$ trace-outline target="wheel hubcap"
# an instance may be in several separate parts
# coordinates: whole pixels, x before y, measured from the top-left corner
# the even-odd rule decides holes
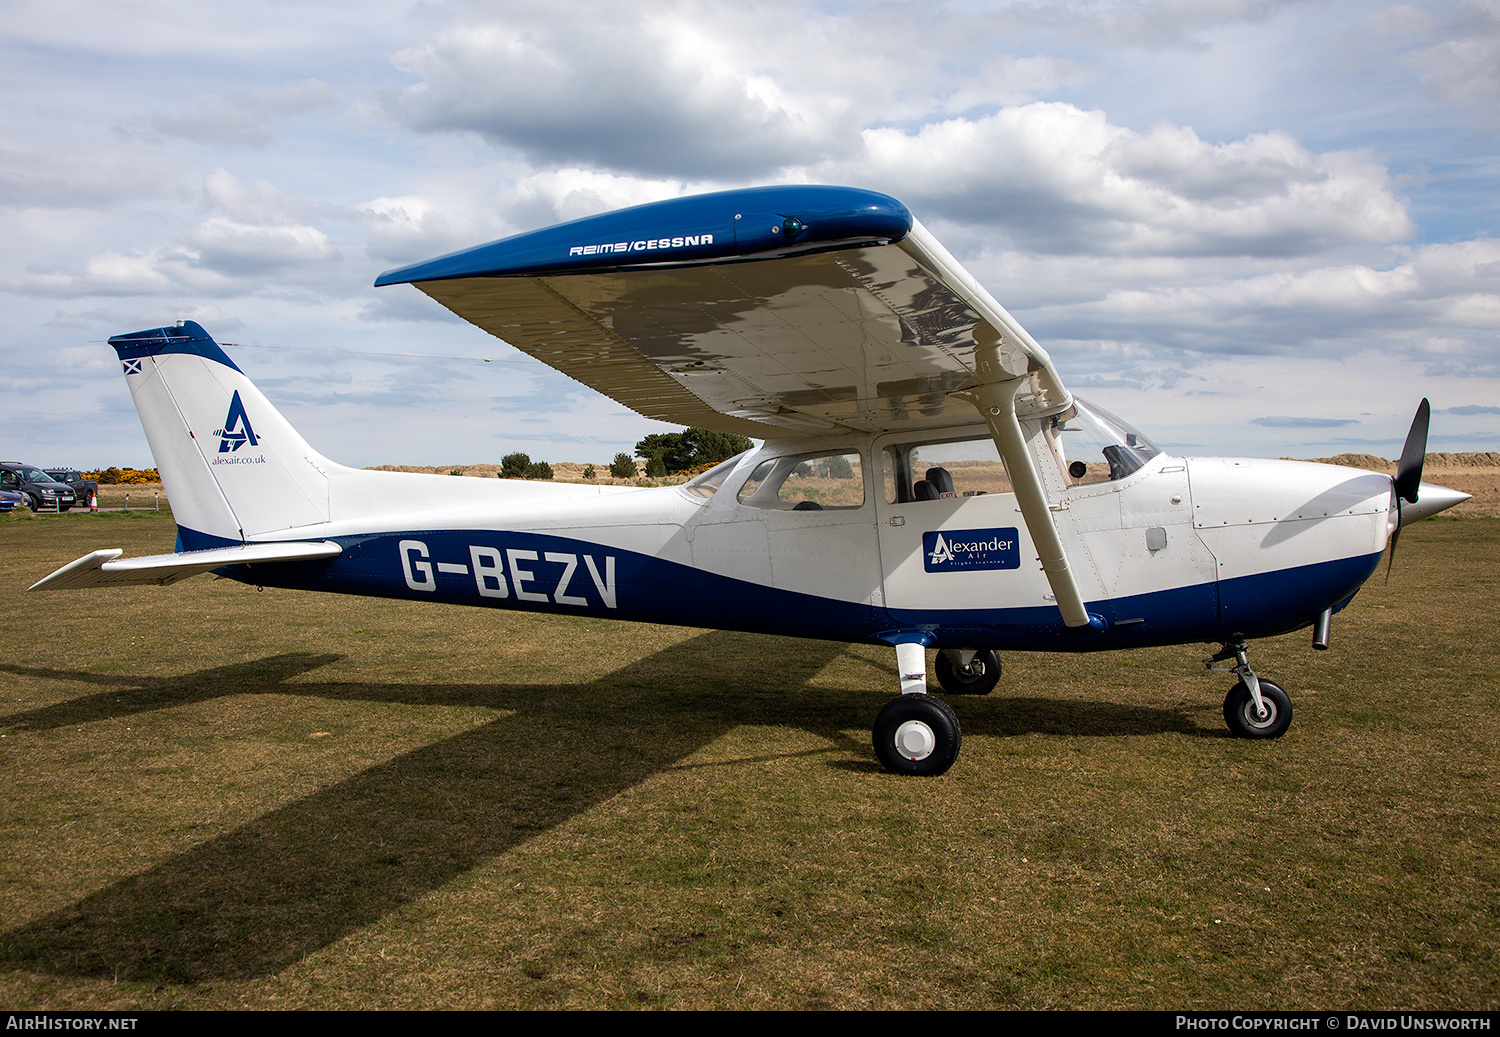
[[[1248,725],[1257,728],[1265,728],[1271,726],[1275,721],[1277,713],[1274,704],[1263,699],[1263,708],[1258,712],[1253,699],[1247,703],[1244,710],[1244,715]]]
[[[936,738],[930,726],[923,722],[912,720],[901,724],[896,731],[894,741],[896,747],[902,756],[909,760],[920,761],[931,755],[936,746]]]

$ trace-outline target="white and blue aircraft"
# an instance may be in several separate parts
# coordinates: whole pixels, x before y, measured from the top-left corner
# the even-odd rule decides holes
[[[1071,395],[1046,352],[895,198],[859,189],[803,186],[748,189],[659,202],[526,233],[382,274],[376,286],[408,283],[495,336],[648,417],[760,438],[764,444],[676,487],[628,488],[443,477],[348,469],[315,452],[197,323],[112,337],[180,530],[174,553],[123,560],[120,549],[94,551],[38,582],[32,590],[174,582],[207,571],[250,584],[772,633],[892,646],[902,691],[875,718],[875,755],[892,772],[939,775],[955,761],[962,737],[953,709],[928,691],[926,649],[936,649],[935,676],[945,693],[986,693],[998,682],[1001,650],[1087,652],[1200,642],[1223,645],[1210,660],[1239,678],[1223,704],[1230,729],[1249,739],[1281,736],[1293,716],[1287,693],[1248,665],[1247,641],[1312,626],[1315,647],[1327,647],[1330,616],[1349,603],[1401,526],[1459,503],[1468,495],[1420,482],[1429,410],[1423,400],[1395,478],[1341,467],[1264,459],[1170,457],[1121,420]]]

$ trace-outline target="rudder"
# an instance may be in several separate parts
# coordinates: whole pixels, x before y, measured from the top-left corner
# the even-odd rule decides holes
[[[111,337],[109,344],[116,350],[179,528],[182,546],[189,549],[221,546],[329,520],[329,475],[339,467],[315,452],[197,322],[185,321],[173,326]]]

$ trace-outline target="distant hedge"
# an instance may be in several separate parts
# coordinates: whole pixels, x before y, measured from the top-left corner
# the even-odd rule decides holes
[[[121,469],[114,466],[102,470],[86,471],[81,473],[85,479],[95,480],[102,485],[155,483],[161,481],[158,470],[154,468],[144,469]]]

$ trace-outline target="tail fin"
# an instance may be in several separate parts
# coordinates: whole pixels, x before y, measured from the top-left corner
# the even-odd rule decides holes
[[[183,321],[179,325],[112,337],[108,343],[116,349],[177,522],[183,548],[198,549],[242,542],[253,537],[325,522],[329,519],[329,477],[337,467],[310,447],[197,322]]]

